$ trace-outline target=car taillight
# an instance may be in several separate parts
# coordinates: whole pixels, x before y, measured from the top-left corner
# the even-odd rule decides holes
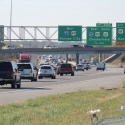
[[[12,72],[11,71],[10,76],[14,76],[15,74],[16,73]]]
[[[32,73],[32,71],[33,73],[32,68],[30,72]]]
[[[62,68],[59,68],[59,70],[62,70]]]

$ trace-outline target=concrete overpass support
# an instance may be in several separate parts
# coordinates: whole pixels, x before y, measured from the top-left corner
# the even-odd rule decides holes
[[[66,63],[68,63],[68,54],[66,54]]]
[[[102,54],[99,54],[99,62],[102,62]]]
[[[79,53],[77,53],[76,56],[76,65],[79,64]]]

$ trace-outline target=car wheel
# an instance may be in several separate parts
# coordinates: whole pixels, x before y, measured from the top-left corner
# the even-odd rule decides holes
[[[32,80],[30,81],[34,81],[34,77],[30,79]]]
[[[37,78],[35,78],[34,81],[37,81]]]
[[[21,88],[21,79],[17,84],[17,88]]]
[[[56,79],[56,76],[54,76],[54,79]]]
[[[16,80],[12,83],[11,84],[11,88],[13,88],[13,90],[16,86]]]
[[[37,74],[36,77],[35,76],[34,81],[37,81]]]
[[[71,73],[71,76],[74,76],[74,73]]]

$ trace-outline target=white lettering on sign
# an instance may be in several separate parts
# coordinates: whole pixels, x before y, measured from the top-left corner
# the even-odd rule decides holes
[[[110,30],[110,28],[100,28],[103,30]]]
[[[73,28],[71,27],[67,27],[67,30],[73,30]]]
[[[91,28],[91,30],[97,30],[97,28]]]

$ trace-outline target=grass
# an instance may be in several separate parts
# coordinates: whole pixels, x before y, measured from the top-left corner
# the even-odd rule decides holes
[[[98,118],[101,119],[112,117],[116,117],[118,116],[125,115],[125,112],[120,110],[120,106],[125,105],[125,92],[124,88],[121,89],[117,88],[119,89],[109,90],[104,90],[106,89],[99,90],[81,91],[63,94],[59,94],[51,96],[44,97],[33,99],[28,100],[23,102],[9,104],[7,105],[0,105],[0,125],[87,125],[91,123],[91,117],[87,112],[91,110],[98,109],[102,110],[101,111],[100,113],[97,113]]]

